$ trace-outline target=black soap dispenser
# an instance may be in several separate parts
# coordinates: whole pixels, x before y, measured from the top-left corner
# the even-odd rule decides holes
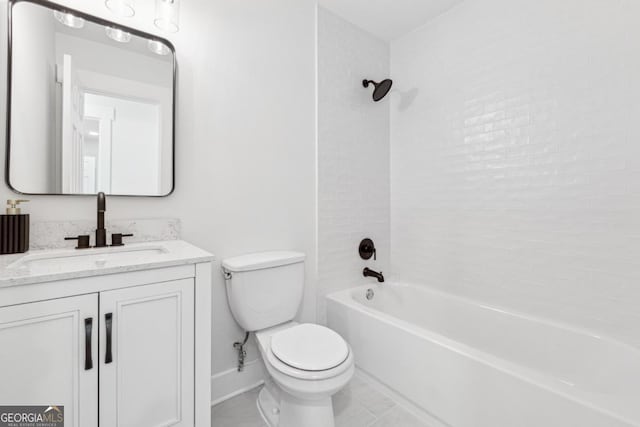
[[[29,246],[29,214],[21,214],[21,209],[17,206],[21,203],[28,202],[28,200],[7,200],[6,214],[0,216],[0,254],[11,254],[28,252]]]

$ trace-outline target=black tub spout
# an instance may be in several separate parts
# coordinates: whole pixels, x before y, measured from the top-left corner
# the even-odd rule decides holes
[[[363,276],[366,277],[372,277],[376,278],[379,283],[383,283],[384,281],[384,277],[382,273],[383,272],[377,272],[372,270],[368,268],[364,268],[363,272]]]

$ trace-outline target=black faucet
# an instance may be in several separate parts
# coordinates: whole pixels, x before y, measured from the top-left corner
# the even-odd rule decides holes
[[[383,272],[377,272],[372,270],[368,268],[364,268],[363,272],[363,276],[366,277],[374,277],[378,280],[379,284],[384,282],[384,277],[382,273]]]
[[[107,246],[106,241],[105,217],[106,205],[106,198],[104,192],[99,192],[97,196],[97,228],[95,234],[95,247],[98,248]]]

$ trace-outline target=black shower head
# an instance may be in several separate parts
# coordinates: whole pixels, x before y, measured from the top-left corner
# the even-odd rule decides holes
[[[378,83],[374,82],[375,81],[365,79],[362,83],[366,89],[370,84],[374,84],[373,99],[376,103],[377,102],[383,99],[387,94],[391,88],[393,83],[391,79],[386,79]]]

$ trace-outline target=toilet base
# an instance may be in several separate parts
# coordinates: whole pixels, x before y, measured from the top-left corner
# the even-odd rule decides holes
[[[265,422],[271,427],[335,427],[332,400],[330,396],[325,398],[314,400],[301,400],[282,391],[273,382],[268,381],[258,395],[257,404],[260,413]]]
[[[270,427],[278,427],[280,408],[279,399],[276,394],[277,390],[274,389],[275,385],[268,379],[258,395],[257,401],[257,405],[259,412],[266,424]]]

